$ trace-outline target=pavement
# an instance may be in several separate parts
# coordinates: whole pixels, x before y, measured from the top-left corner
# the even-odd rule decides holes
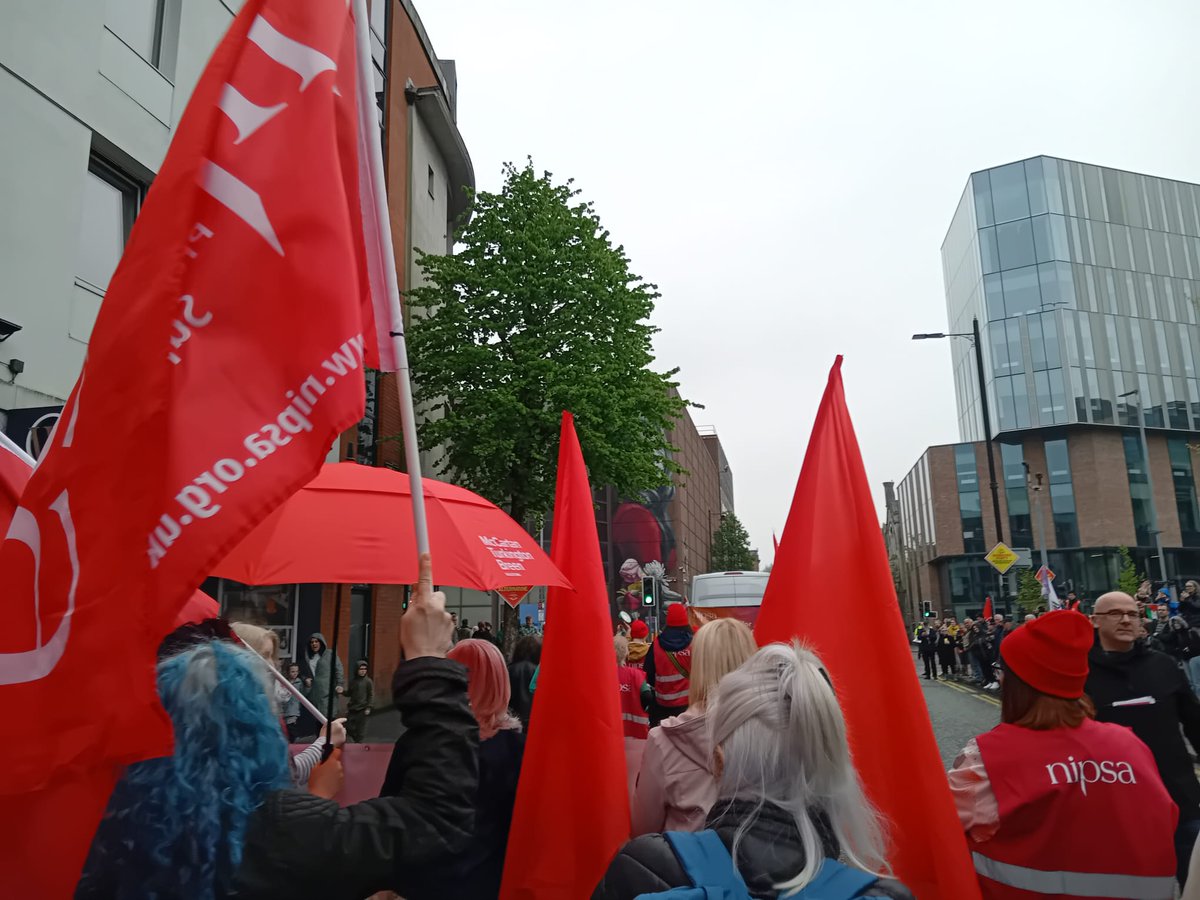
[[[999,723],[1000,702],[997,693],[986,692],[965,680],[952,678],[948,679],[926,680],[920,677],[920,682],[944,767],[948,770],[961,750],[970,739],[989,730]]]

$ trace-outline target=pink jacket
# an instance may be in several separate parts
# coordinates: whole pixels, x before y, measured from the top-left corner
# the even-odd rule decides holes
[[[633,799],[632,820],[634,836],[673,830],[695,832],[703,829],[707,814],[717,798],[717,783],[712,770],[713,760],[704,712],[690,709],[679,716],[667,719],[649,732]]]

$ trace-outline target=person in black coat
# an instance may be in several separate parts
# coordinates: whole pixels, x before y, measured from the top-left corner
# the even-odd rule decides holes
[[[959,644],[957,636],[951,633],[950,626],[943,625],[937,636],[937,655],[941,668],[942,677],[946,678],[956,673],[956,657]]]
[[[75,897],[80,898],[254,898],[309,897],[356,900],[390,887],[408,867],[460,850],[470,838],[477,773],[477,725],[467,703],[465,669],[444,657],[452,626],[441,595],[432,593],[428,554],[422,558],[421,580],[401,624],[401,645],[407,659],[396,674],[396,702],[407,730],[406,775],[402,794],[341,807],[330,799],[342,786],[341,760],[335,756],[316,770],[309,787],[320,781],[319,794],[290,787],[287,744],[269,691],[270,677],[260,656],[218,638],[185,646],[158,663],[158,690],[175,729],[174,755],[132,764],[116,787],[92,845]]]
[[[1147,746],[1153,755],[1166,788],[1179,808],[1179,823],[1175,838],[1180,884],[1184,880],[1191,851],[1200,832],[1200,786],[1184,736],[1195,751],[1200,750],[1200,703],[1176,663],[1168,656],[1146,647],[1144,642],[1137,641],[1137,608],[1132,596],[1115,591],[1098,598],[1092,619],[1097,631],[1097,641],[1089,656],[1089,674],[1085,690],[1096,707],[1096,720],[1128,726]]]
[[[521,722],[523,731],[528,732],[533,700],[533,692],[530,686],[540,661],[541,647],[541,637],[526,635],[518,640],[514,649],[512,661],[508,667],[510,690],[510,708]]]
[[[882,832],[865,798],[850,759],[843,718],[828,677],[816,656],[796,645],[773,644],[763,648],[720,682],[710,706],[719,771],[718,800],[708,815],[708,824],[728,850],[738,840],[737,869],[755,898],[778,898],[809,883],[825,859],[840,859],[847,865],[873,873],[887,870]],[[633,900],[640,895],[691,886],[691,880],[664,834],[647,834],[622,846],[592,894],[593,900]],[[829,770],[803,779],[832,785],[827,797],[769,796],[780,784],[803,790],[791,770],[802,758]],[[885,877],[875,882],[865,896],[898,900],[914,900],[902,883]],[[800,827],[803,819],[813,826],[808,839]],[[834,832],[846,835],[846,844],[840,847]],[[818,748],[834,748],[829,754]]]
[[[928,625],[923,627],[918,637],[919,651],[925,670],[924,675],[925,679],[937,679],[937,651],[939,636],[937,628]]]
[[[525,741],[519,721],[509,711],[510,696],[508,674],[501,651],[485,639],[472,639],[459,642],[447,655],[468,669],[468,696],[480,730],[478,787],[473,800],[475,819],[469,842],[459,852],[443,855],[423,865],[406,867],[392,888],[407,900],[444,900],[448,895],[458,900],[494,900],[499,894]],[[403,795],[412,758],[408,732],[398,739],[381,791],[381,796]]]

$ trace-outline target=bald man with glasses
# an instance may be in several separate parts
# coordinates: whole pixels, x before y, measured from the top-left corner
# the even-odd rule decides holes
[[[1089,655],[1089,675],[1084,689],[1096,707],[1096,720],[1129,726],[1151,751],[1166,788],[1179,809],[1179,824],[1175,837],[1179,884],[1183,886],[1192,849],[1200,832],[1200,789],[1184,734],[1194,749],[1200,749],[1200,705],[1184,674],[1171,657],[1146,647],[1140,636],[1139,608],[1133,597],[1117,591],[1101,595],[1091,618],[1096,631],[1096,642]]]

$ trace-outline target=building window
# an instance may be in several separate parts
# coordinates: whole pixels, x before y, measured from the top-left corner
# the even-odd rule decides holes
[[[1183,547],[1200,547],[1200,508],[1198,508],[1191,454],[1185,437],[1168,437],[1168,446],[1177,510],[1180,526]]]
[[[1059,548],[1079,546],[1078,526],[1073,491],[1067,441],[1063,439],[1044,442],[1050,489],[1051,508],[1054,524],[1056,544]]]
[[[1151,498],[1142,445],[1138,435],[1126,434],[1123,438],[1130,494],[1134,518],[1135,539],[1138,546],[1148,547],[1153,545],[1150,508]]]
[[[163,59],[163,38],[166,7],[166,0],[107,0],[105,25],[126,44],[156,68],[161,68]]]
[[[427,166],[427,188],[429,196],[431,199],[435,198],[435,174],[432,166]]]
[[[954,447],[957,484],[958,488],[964,552],[969,553],[981,553],[985,551],[985,543],[975,450],[974,444],[961,444]]]
[[[1000,443],[1001,459],[1011,538],[1014,547],[1033,547],[1032,523],[1023,456],[1023,448],[1021,444]]]
[[[76,274],[76,282],[101,294],[105,292],[121,256],[140,205],[143,189],[137,182],[122,173],[101,158],[93,155],[89,163],[82,194]]]

